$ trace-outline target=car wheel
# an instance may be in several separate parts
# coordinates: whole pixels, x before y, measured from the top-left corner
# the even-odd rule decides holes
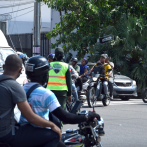
[[[119,97],[122,99],[120,100],[127,101],[131,98],[127,97],[123,96],[124,97]]]

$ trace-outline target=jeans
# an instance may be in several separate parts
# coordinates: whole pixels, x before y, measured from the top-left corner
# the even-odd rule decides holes
[[[110,81],[108,81],[108,83],[110,91],[110,97],[114,96],[113,95],[113,83]]]
[[[57,147],[59,142],[59,135],[50,129],[35,127],[29,124],[24,124],[26,125],[21,126],[17,129],[15,131],[15,135],[13,136],[11,131],[8,135],[7,135],[1,138],[0,137],[0,142],[4,142],[8,143],[11,147]]]
[[[72,83],[72,94],[74,97],[76,102],[78,99],[77,89],[74,83]]]
[[[108,92],[108,81],[103,81],[104,92],[105,96]]]

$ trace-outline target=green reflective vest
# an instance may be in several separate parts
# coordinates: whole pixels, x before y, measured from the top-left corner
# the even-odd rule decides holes
[[[65,90],[69,91],[68,90],[68,88],[66,82],[66,73],[68,69],[68,64],[67,64],[63,62],[54,61],[56,62],[51,62],[50,64],[50,68],[49,73],[48,71],[49,77],[48,82],[47,89],[60,91]]]

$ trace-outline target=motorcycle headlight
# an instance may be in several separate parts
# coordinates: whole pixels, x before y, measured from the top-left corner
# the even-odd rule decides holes
[[[96,82],[97,80],[97,78],[95,77],[93,77],[93,81]]]
[[[136,86],[136,81],[133,81],[133,86]]]

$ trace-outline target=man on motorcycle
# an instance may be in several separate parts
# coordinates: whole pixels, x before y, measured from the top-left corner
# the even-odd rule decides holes
[[[114,82],[113,75],[114,63],[109,61],[110,59],[110,57],[106,54],[105,54],[107,58],[106,58],[105,62],[107,63],[111,66],[112,72],[109,78],[108,85],[109,83],[110,93],[110,97],[112,101],[113,98],[113,80]]]
[[[71,64],[74,69],[78,72],[79,75],[80,72],[80,68],[77,64],[78,60],[77,58],[72,58],[71,60]],[[82,85],[83,85],[82,80],[81,78],[76,78],[75,83],[78,87],[79,86],[81,92],[83,88]]]
[[[34,112],[47,120],[50,120],[49,115],[49,113],[51,113],[57,117],[57,118],[66,123],[72,124],[76,124],[87,121],[94,121],[92,120],[96,117],[99,121],[100,117],[98,114],[91,112],[87,117],[83,116],[81,116],[66,112],[60,105],[55,95],[49,89],[45,89],[43,86],[46,82],[48,79],[48,71],[44,70],[48,68],[49,68],[48,62],[47,61],[44,57],[40,56],[36,56],[29,59],[26,66],[26,73],[31,82],[24,85],[24,89],[27,93],[29,89],[30,89],[36,84],[40,84],[40,87],[37,88],[33,90],[28,99],[28,103],[29,103],[31,107]],[[21,124],[22,123],[26,123],[28,122],[24,116],[22,115],[20,119]],[[61,143],[57,146],[60,147],[64,147],[64,144],[60,142]],[[30,67],[32,64],[32,68]],[[45,129],[49,130],[48,128]],[[55,146],[50,146],[53,147]]]
[[[5,63],[3,67],[4,71],[3,75],[0,75],[0,142],[4,143],[8,143],[11,147],[30,147],[34,146],[51,147],[55,147],[58,145],[59,139],[59,135],[61,139],[61,130],[53,123],[52,122],[45,119],[34,113],[31,108],[27,101],[26,94],[23,89],[16,81],[16,79],[20,76],[22,68],[22,61],[17,55],[13,54],[7,57]],[[14,114],[14,108],[16,104],[21,112],[25,117],[29,123],[24,125],[18,126],[15,125]],[[34,125],[38,126],[40,127],[33,127],[30,123]],[[50,127],[51,129],[49,130],[45,129],[46,127]],[[58,107],[59,105],[57,101]],[[42,127],[41,129],[39,128]]]
[[[74,97],[76,102],[78,100],[78,96],[77,89],[75,85],[75,82],[79,75],[78,74],[76,70],[71,66],[70,67],[72,80],[72,94]]]
[[[77,58],[72,58],[71,61],[71,63],[73,67],[78,73],[79,75],[80,71],[80,67],[77,65],[78,59]]]
[[[89,74],[93,71],[97,64],[98,65],[100,62],[103,66],[104,64],[104,71],[105,69],[104,74],[106,75],[108,75],[100,79],[103,81],[104,91],[105,95],[107,95],[108,91],[108,83],[109,77],[112,73],[112,71],[108,72],[108,69],[111,69],[111,66],[107,63],[105,63],[106,58],[107,58],[105,54],[102,54],[99,61],[92,67],[89,73]]]
[[[55,59],[55,54],[49,54],[47,57],[47,58],[49,62],[50,63],[54,61]]]

